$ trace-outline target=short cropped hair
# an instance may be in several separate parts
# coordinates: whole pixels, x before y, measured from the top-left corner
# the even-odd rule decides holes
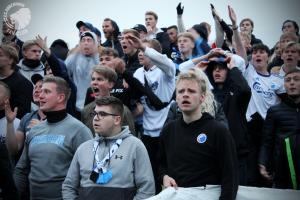
[[[296,50],[299,54],[300,52],[300,44],[296,42],[292,41],[291,41],[287,43],[286,43],[282,49],[282,53],[283,52],[288,48],[293,47],[295,47]]]
[[[65,96],[65,101],[66,103],[69,98],[71,93],[71,89],[70,89],[69,85],[63,78],[55,76],[45,76],[43,79],[43,83],[55,83],[56,85],[56,92],[60,94],[64,94]]]
[[[193,34],[189,32],[185,32],[178,34],[177,39],[179,39],[181,37],[185,37],[191,39],[191,41],[195,42],[195,40]]]
[[[289,71],[285,74],[285,77],[290,74],[295,73],[300,73],[300,69],[296,68],[293,69]]]
[[[92,72],[93,74],[94,72],[100,74],[106,79],[110,82],[116,83],[117,79],[117,74],[114,70],[109,67],[102,65],[97,65],[93,67]]]
[[[153,11],[146,11],[145,15],[150,15],[154,16],[154,17],[157,22],[158,18],[158,15]]]
[[[205,79],[199,76],[199,73],[195,70],[188,70],[188,71],[180,73],[177,79],[176,84],[176,88],[177,86],[178,85],[180,81],[185,80],[196,81],[197,84],[199,88],[201,93],[206,93],[207,89],[207,85]]]
[[[123,121],[124,117],[124,108],[123,104],[121,100],[113,96],[105,96],[95,100],[95,104],[98,106],[110,106],[110,107],[114,113],[120,116],[121,116],[121,121]]]
[[[119,56],[118,52],[114,49],[109,47],[105,47],[101,49],[100,56],[106,55],[107,56],[113,56],[114,58],[119,57]]]
[[[34,40],[29,40],[25,41],[22,47],[22,51],[26,51],[28,49],[32,46],[37,45],[36,41]]]
[[[174,29],[177,31],[178,31],[178,27],[175,25],[174,25],[167,27],[167,30]]]
[[[251,51],[251,55],[254,51],[262,50],[266,51],[269,57],[270,55],[270,50],[267,45],[260,43],[256,44],[254,44]]]
[[[17,50],[13,47],[9,45],[3,45],[5,44],[1,45],[0,44],[0,48],[6,56],[7,56],[14,61],[12,63],[12,68],[14,68],[14,66],[18,63],[19,59]]]
[[[147,43],[151,45],[149,46],[157,51],[157,52],[162,53],[162,48],[158,40],[154,39],[143,39],[142,41],[143,43]]]
[[[126,34],[130,33],[134,35],[135,37],[140,38],[140,33],[137,31],[133,29],[124,29],[122,33],[125,34]]]
[[[280,37],[280,41],[287,39],[289,39],[291,41],[298,42],[299,38],[295,33],[289,32],[285,32],[287,33],[283,33]]]

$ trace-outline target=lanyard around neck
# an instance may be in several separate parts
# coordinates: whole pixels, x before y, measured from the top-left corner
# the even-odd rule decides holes
[[[93,150],[95,157],[94,155],[94,159],[96,160],[96,168],[95,166],[94,171],[98,173],[100,172],[102,173],[106,171],[106,168],[104,167],[109,161],[113,155],[122,143],[122,139],[117,139],[116,141],[109,150],[108,154],[100,161],[99,158],[97,151],[98,147],[100,143],[101,142],[95,141],[94,142]]]

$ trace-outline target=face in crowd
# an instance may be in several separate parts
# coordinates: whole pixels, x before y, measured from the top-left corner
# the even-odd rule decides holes
[[[26,49],[23,51],[24,58],[34,60],[39,60],[41,57],[42,50],[41,49],[38,45],[32,45],[30,46]]]
[[[134,33],[129,33],[129,32],[127,33],[123,33],[121,37],[119,38],[121,42],[121,44],[124,54],[128,55],[132,55],[136,52],[136,48],[129,42],[128,37],[129,36],[136,37],[132,34]]]
[[[182,79],[177,83],[176,90],[176,101],[181,111],[188,115],[189,114],[191,114],[195,112],[199,109],[200,104],[204,101],[204,95],[196,81],[192,79]]]
[[[177,41],[177,30],[174,28],[170,28],[172,29],[168,29],[167,32],[171,43],[176,43]]]
[[[58,93],[56,83],[50,82],[46,82],[42,84],[41,92],[39,98],[40,105],[40,109],[44,112],[62,110],[61,105],[64,104],[66,98],[64,94],[62,93]]]
[[[266,68],[267,67],[268,59],[268,53],[265,51],[267,50],[259,49],[258,50],[254,50],[252,53],[252,63],[253,65],[256,69],[260,69],[261,70]]]
[[[81,51],[83,54],[88,56],[94,54],[95,50],[95,42],[93,38],[88,36],[81,38],[80,43],[80,47]]]
[[[107,20],[109,21],[103,21],[102,28],[102,30],[106,39],[110,39],[113,35],[114,29],[112,25],[111,21]]]
[[[107,105],[105,105],[99,106],[97,104],[94,110],[95,114],[93,121],[93,125],[95,132],[100,134],[100,135],[105,137],[109,136],[113,133],[115,132],[116,127],[120,126],[121,122],[121,116],[116,113],[112,107],[113,106]]]
[[[185,54],[191,53],[193,50],[195,46],[194,41],[192,40],[188,37],[181,36],[183,37],[179,37],[177,41],[178,46],[180,53]]]
[[[152,30],[156,28],[157,21],[153,15],[145,15],[145,23],[146,27],[151,27]]]
[[[299,98],[300,96],[300,73],[299,71],[297,72],[293,72],[285,76],[284,81],[284,86],[288,95],[293,98]]]
[[[296,48],[296,45],[291,46],[287,47],[282,51],[282,53],[281,57],[284,62],[284,65],[290,67],[296,67],[298,63],[298,62],[300,59],[300,54],[299,49]]]

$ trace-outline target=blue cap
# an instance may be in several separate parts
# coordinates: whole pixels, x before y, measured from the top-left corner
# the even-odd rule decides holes
[[[94,27],[91,23],[80,21],[79,20],[76,24],[76,26],[79,30],[81,26],[85,26],[87,28],[91,31],[94,32]]]

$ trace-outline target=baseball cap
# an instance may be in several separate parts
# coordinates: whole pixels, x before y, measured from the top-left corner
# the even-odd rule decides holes
[[[43,80],[43,76],[39,74],[34,74],[31,76],[31,80],[34,85],[38,82],[38,81]]]
[[[131,29],[133,29],[139,32],[143,31],[143,32],[147,33],[147,30],[145,26],[141,24],[137,24]]]
[[[89,30],[94,32],[94,27],[91,23],[80,21],[79,20],[76,24],[76,26],[79,30],[81,26],[84,26],[88,28]]]
[[[97,41],[97,37],[96,37],[95,33],[88,31],[84,31],[86,32],[82,32],[80,36],[80,40],[82,40],[83,37],[90,37],[96,42]]]

